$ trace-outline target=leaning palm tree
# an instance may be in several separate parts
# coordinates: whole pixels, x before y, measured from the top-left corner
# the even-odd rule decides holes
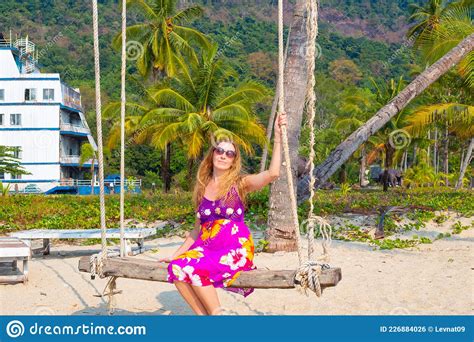
[[[136,8],[145,18],[146,22],[130,26],[126,29],[127,46],[130,50],[130,57],[137,60],[137,67],[142,76],[148,76],[152,72],[155,79],[158,74],[165,74],[172,77],[183,66],[185,57],[187,62],[197,62],[197,54],[194,47],[209,47],[209,42],[205,35],[197,30],[186,26],[191,20],[204,14],[202,8],[198,6],[193,6],[177,10],[177,0],[126,0],[129,7]],[[121,45],[121,32],[114,39],[112,45],[118,49]]]

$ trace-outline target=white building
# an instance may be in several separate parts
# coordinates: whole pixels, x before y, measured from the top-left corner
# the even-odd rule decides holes
[[[18,176],[0,173],[0,182],[11,183],[11,188],[21,191],[29,184],[33,184],[43,192],[49,192],[66,189],[69,185],[77,185],[77,180],[84,179],[84,173],[90,173],[92,160],[79,167],[81,143],[88,142],[96,149],[96,144],[85,119],[81,105],[80,90],[71,88],[61,81],[61,76],[56,73],[40,73],[37,63],[38,53],[35,49],[35,45],[26,39],[9,40],[0,35],[0,145],[19,147],[17,154],[23,168],[32,174]]]

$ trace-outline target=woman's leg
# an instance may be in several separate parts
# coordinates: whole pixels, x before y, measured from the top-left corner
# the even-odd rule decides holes
[[[194,287],[187,283],[186,282],[174,281],[176,287],[182,296],[194,312],[199,315],[207,315],[209,314],[200,299],[194,291]]]
[[[214,315],[219,314],[222,309],[219,301],[216,289],[212,285],[200,287],[201,286],[195,286],[191,285],[195,293],[196,293],[200,300],[204,305],[209,315]]]

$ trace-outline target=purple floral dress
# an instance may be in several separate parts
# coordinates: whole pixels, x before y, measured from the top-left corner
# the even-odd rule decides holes
[[[213,201],[203,197],[196,214],[201,221],[201,227],[198,237],[186,252],[174,258],[168,266],[168,272],[167,281],[171,283],[175,281],[182,281],[197,286],[206,286],[210,285],[241,294],[245,297],[255,290],[251,288],[232,288],[228,287],[239,275],[243,271],[257,268],[253,265],[254,245],[251,233],[244,222],[244,207],[237,191],[233,185],[225,204],[223,198]]]

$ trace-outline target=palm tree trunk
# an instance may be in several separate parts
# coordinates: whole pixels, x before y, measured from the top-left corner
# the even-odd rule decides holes
[[[438,171],[438,128],[436,127],[435,129],[434,136],[433,161],[433,165],[435,173],[439,172]]]
[[[368,121],[354,132],[331,153],[326,160],[315,168],[314,174],[318,181],[316,187],[320,186],[334,174],[340,166],[344,164],[353,153],[372,135],[380,129],[404,108],[413,99],[461,60],[467,56],[469,52],[474,49],[474,32],[462,41],[454,48],[432,65],[424,71],[386,105],[382,108]],[[309,194],[309,176],[304,176],[298,183],[298,201],[301,202],[308,198]]]
[[[383,180],[383,191],[388,191],[389,183],[389,169],[392,167],[395,150],[389,142],[385,143],[385,168],[382,180]]]
[[[301,128],[306,91],[308,80],[308,74],[305,53],[301,53],[301,48],[307,44],[306,33],[306,0],[297,0],[296,3],[286,63],[284,79],[286,111],[288,118],[287,130],[293,179],[297,179],[298,151],[300,132]],[[268,220],[268,227],[266,233],[266,239],[269,243],[266,251],[273,252],[282,250],[287,251],[295,251],[297,247],[294,235],[294,229],[292,216],[292,212],[289,207],[288,196],[288,188],[287,173],[283,164],[279,178],[271,184],[269,203]]]
[[[91,195],[95,194],[94,193],[95,177],[94,166],[95,162],[95,158],[92,158],[91,173]]]
[[[458,180],[456,184],[456,190],[458,190],[462,188],[464,175],[468,166],[470,163],[474,146],[474,138],[471,138],[469,145],[464,157],[460,171],[460,174]]]
[[[267,126],[266,133],[267,141],[270,141],[272,136],[275,118],[278,104],[279,100],[278,98],[279,90],[279,82],[277,78],[277,83],[275,94],[273,101],[270,115],[269,120]],[[268,154],[268,145],[265,145],[262,154],[261,164],[260,171],[261,172],[265,171],[266,167],[267,160]],[[285,54],[285,64],[287,58],[289,43],[290,36],[291,32],[291,24],[290,26],[287,39]]]
[[[188,170],[186,178],[187,179],[187,183],[189,187],[190,190],[192,190],[191,186],[192,186],[193,175],[194,159],[195,158],[192,158],[188,159]]]
[[[344,164],[340,167],[339,178],[339,183],[342,184],[346,183],[347,181],[347,175],[346,164]]]
[[[447,123],[446,122],[445,129],[445,130],[443,142],[443,172],[445,175],[445,186],[449,186],[448,174],[449,172],[449,128]]]
[[[427,151],[427,164],[430,165],[430,160],[431,148],[431,144],[428,144]],[[427,137],[429,141],[431,138],[431,130],[428,130]]]
[[[170,158],[171,160],[171,144],[169,143],[168,142],[163,153],[162,158],[162,176],[164,184],[164,192],[167,193],[170,191],[171,181]]]
[[[366,182],[365,181],[366,163],[367,163],[366,158],[366,151],[364,143],[361,147],[361,158],[360,162],[359,179],[359,184],[361,188],[367,186]]]
[[[413,160],[412,165],[416,165],[417,153],[418,145],[417,147],[417,143],[416,140],[413,144]],[[407,151],[406,153],[408,153]]]

